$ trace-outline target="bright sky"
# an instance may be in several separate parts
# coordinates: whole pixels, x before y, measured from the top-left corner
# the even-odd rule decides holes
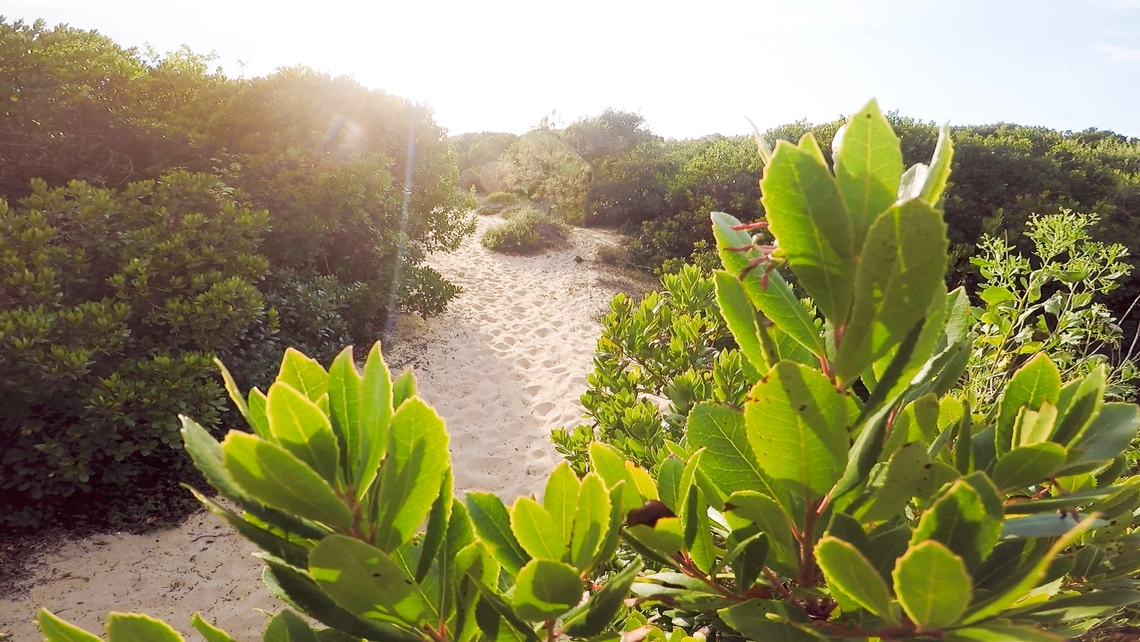
[[[657,134],[680,137],[748,132],[747,116],[762,129],[802,118],[819,123],[853,111],[874,95],[885,109],[926,120],[973,124],[1001,121],[1073,130],[1097,127],[1140,138],[1140,0],[702,0],[675,2],[618,0],[346,1],[193,0],[186,2],[119,0],[5,0],[0,12],[10,19],[45,20],[103,32],[125,47],[148,43],[165,52],[186,44],[198,52],[215,52],[228,74],[261,75],[298,62],[335,75],[348,73],[366,85],[433,106],[439,123],[455,133],[471,131],[525,131],[554,109],[563,123],[610,107],[641,112]]]

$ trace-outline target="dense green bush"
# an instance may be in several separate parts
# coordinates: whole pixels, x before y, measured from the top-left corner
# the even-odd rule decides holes
[[[498,215],[503,213],[522,204],[523,200],[518,195],[507,192],[496,192],[486,196],[480,203],[475,212],[481,215]]]
[[[214,176],[176,172],[155,181],[133,182],[117,192],[77,182],[55,190],[35,181],[31,195],[12,206],[0,201],[0,365],[0,498],[0,525],[28,527],[53,514],[75,493],[86,497],[81,503],[71,499],[72,508],[82,509],[91,500],[127,495],[130,486],[149,487],[158,477],[174,483],[187,473],[180,450],[176,414],[193,412],[211,426],[223,408],[223,393],[210,369],[213,354],[227,355],[245,333],[265,316],[263,298],[254,285],[266,272],[267,262],[258,249],[267,227],[267,214],[234,200],[230,189]]]
[[[582,157],[555,132],[547,129],[538,129],[520,137],[503,153],[499,160],[511,191],[521,194],[570,224],[580,224],[583,220],[583,210],[590,179],[590,169]]]
[[[273,616],[264,640],[617,640],[692,642],[699,638],[803,641],[940,640],[944,642],[1061,641],[1112,617],[1120,607],[1140,602],[1140,560],[1133,550],[1140,500],[1137,478],[1120,482],[1122,452],[1140,429],[1140,406],[1106,402],[1103,367],[1065,383],[1057,366],[1041,353],[1013,373],[994,412],[976,416],[948,391],[967,364],[969,311],[961,291],[947,293],[948,238],[938,205],[949,175],[952,146],[945,129],[930,164],[905,169],[898,140],[873,101],[851,119],[830,168],[813,136],[760,151],[767,163],[761,185],[767,217],[757,226],[714,212],[714,232],[725,269],[713,275],[713,294],[744,362],[759,375],[741,403],[704,401],[690,408],[684,437],[650,473],[600,441],[587,447],[589,472],[580,476],[566,463],[553,470],[540,497],[519,497],[509,509],[494,493],[474,492],[454,498],[445,424],[416,394],[410,372],[393,380],[375,347],[359,372],[348,349],[328,368],[290,351],[267,394],[226,387],[255,434],[232,431],[220,443],[188,417],[182,421],[185,447],[214,487],[244,514],[201,496],[202,502],[264,551],[266,585],[287,603],[329,628],[318,630],[289,608]],[[167,625],[136,614],[111,614],[107,625],[110,642],[179,638]],[[49,642],[92,638],[43,610],[38,619]],[[792,270],[819,309],[798,301],[780,271]],[[193,626],[211,641],[230,642],[230,637],[195,616]],[[766,225],[776,242],[751,234]]]
[[[504,214],[505,222],[492,226],[485,231],[481,240],[483,246],[492,250],[510,253],[524,254],[538,252],[556,246],[566,238],[566,226],[558,219],[530,205],[523,205]]]

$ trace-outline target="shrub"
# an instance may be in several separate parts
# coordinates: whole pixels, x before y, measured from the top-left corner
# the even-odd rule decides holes
[[[521,254],[538,252],[554,246],[566,237],[565,225],[550,215],[531,206],[526,205],[505,214],[506,222],[488,228],[482,238],[483,246],[496,251]]]
[[[444,422],[416,396],[410,373],[392,380],[376,348],[359,373],[348,350],[329,369],[290,351],[269,394],[227,387],[255,434],[232,431],[220,444],[189,418],[182,423],[185,447],[218,491],[241,508],[242,515],[203,497],[205,504],[266,552],[266,584],[288,603],[333,630],[318,633],[292,610],[281,611],[269,624],[266,639],[429,640],[611,638],[694,641],[697,637],[761,640],[1057,640],[1080,633],[1140,598],[1133,541],[1140,500],[1134,479],[1119,484],[1121,453],[1140,429],[1140,406],[1104,402],[1104,370],[1063,383],[1058,367],[1041,354],[1014,372],[993,416],[975,416],[947,391],[964,367],[970,344],[962,292],[945,292],[948,241],[938,206],[948,177],[952,148],[945,128],[930,165],[904,171],[898,140],[873,101],[851,118],[831,170],[810,133],[797,145],[782,142],[768,154],[762,188],[773,245],[748,233],[761,228],[715,212],[714,231],[725,268],[712,276],[716,299],[743,358],[760,374],[742,404],[702,402],[691,408],[684,443],[666,443],[670,454],[652,475],[600,441],[588,446],[589,473],[579,476],[565,463],[552,472],[541,498],[520,497],[510,509],[491,493],[469,492],[464,502],[454,498]],[[168,626],[140,616],[111,614],[109,642],[129,642],[141,629],[176,639]],[[43,610],[39,621],[50,642],[82,638],[77,630]],[[779,268],[794,271],[824,320],[794,297]],[[196,617],[195,626],[212,640],[229,639]]]
[[[499,162],[507,179],[511,191],[522,194],[568,223],[577,224],[582,223],[586,195],[589,188],[590,168],[580,155],[553,131],[538,129],[518,138],[503,154]]]
[[[65,188],[50,189],[42,182],[33,183],[32,194],[11,209],[0,200],[0,398],[0,497],[0,523],[9,526],[33,526],[62,509],[66,498],[73,509],[99,511],[87,504],[113,500],[133,486],[153,486],[155,477],[176,482],[186,476],[177,433],[177,414],[191,412],[212,426],[223,407],[222,392],[210,370],[212,354],[224,354],[264,315],[263,300],[254,285],[268,268],[257,247],[266,229],[266,215],[231,199],[228,188],[215,177],[176,171],[156,181],[135,182],[116,192],[75,181]]]
[[[498,215],[508,211],[521,205],[523,201],[518,195],[506,192],[495,192],[485,197],[476,210],[479,215]]]

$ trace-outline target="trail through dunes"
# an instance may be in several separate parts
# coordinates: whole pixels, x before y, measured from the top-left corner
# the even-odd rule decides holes
[[[559,458],[548,437],[552,428],[578,425],[583,411],[579,402],[600,330],[599,322],[613,293],[643,291],[647,285],[600,265],[594,259],[599,246],[619,244],[621,238],[602,230],[574,229],[565,246],[538,256],[510,256],[489,252],[478,243],[480,234],[499,219],[480,218],[477,233],[456,253],[431,257],[430,264],[465,289],[444,314],[427,320],[403,317],[383,351],[392,370],[414,367],[421,395],[447,420],[457,490],[478,489],[494,491],[509,502],[516,496],[537,491]],[[110,534],[69,542],[34,559],[29,577],[0,598],[0,631],[16,641],[41,639],[31,617],[40,605],[89,630],[99,632],[108,610],[142,612],[165,619],[184,633],[190,632],[190,614],[197,611],[244,642],[259,639],[269,613],[282,607],[260,583],[261,562],[249,555],[256,549],[211,515],[198,513],[177,528],[140,535]]]

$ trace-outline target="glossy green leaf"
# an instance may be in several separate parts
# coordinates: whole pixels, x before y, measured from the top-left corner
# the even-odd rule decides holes
[[[885,473],[871,482],[867,489],[870,494],[869,500],[860,507],[856,514],[861,521],[870,523],[888,520],[900,513],[913,498],[926,499],[943,485],[958,476],[954,468],[936,460],[932,460],[922,442],[910,442],[897,449],[888,461]]]
[[[442,482],[450,469],[449,440],[443,421],[434,410],[420,399],[416,398],[403,403],[391,418],[387,456],[381,474],[376,523],[376,545],[383,550],[390,551],[410,540],[428,515],[440,492]]]
[[[786,607],[777,601],[753,599],[717,611],[721,618],[726,624],[749,640],[768,642],[820,642],[822,638],[816,636],[786,619]]]
[[[247,420],[253,432],[264,439],[270,439],[269,433],[268,420],[266,413],[267,398],[258,388],[253,388],[248,392]]]
[[[929,176],[929,166],[923,163],[918,163],[908,168],[901,176],[897,198],[897,202],[902,202],[920,197],[923,188]]]
[[[477,491],[469,491],[466,495],[466,505],[475,530],[481,540],[499,563],[514,577],[531,558],[519,543],[511,529],[510,514],[500,499],[492,493]]]
[[[627,527],[626,532],[635,538],[649,549],[666,558],[670,558],[676,553],[682,550],[684,543],[684,535],[680,519],[676,517],[665,517],[656,520],[654,525],[639,524]]]
[[[183,642],[183,637],[167,624],[155,618],[141,614],[112,612],[108,616],[106,626],[107,637],[109,642]]]
[[[427,575],[434,560],[444,545],[445,536],[448,532],[453,509],[455,503],[452,472],[449,468],[445,474],[440,490],[429,513],[427,524],[423,533],[421,550],[415,573],[416,582],[422,582]],[[465,511],[463,511],[462,521],[469,521]]]
[[[953,482],[931,505],[921,516],[910,542],[912,547],[926,540],[935,540],[942,543],[955,554],[963,558],[970,569],[977,567],[989,553],[1000,537],[1003,513],[1000,499],[995,488],[983,473],[977,472]]]
[[[1095,528],[1109,524],[1104,520],[1091,518],[1068,512],[1062,513],[1042,513],[1020,517],[1007,518],[1003,523],[1002,538],[1043,538],[1058,537],[1063,535],[1076,526],[1086,521],[1092,521],[1090,528]]]
[[[742,285],[748,297],[757,308],[784,333],[813,354],[822,356],[825,352],[823,341],[812,317],[791,288],[778,272],[773,271],[768,274],[767,288],[762,285],[758,275],[750,274],[742,280]],[[721,212],[713,212],[711,216],[719,254],[726,269],[730,274],[739,275],[744,271],[755,254],[729,250],[731,248],[746,246],[751,243],[751,237],[747,232],[730,229],[740,223],[736,218]]]
[[[215,357],[213,361],[223,379],[224,386],[231,401],[238,410],[242,416],[248,420],[249,411],[247,403],[235,381],[232,375],[222,362],[221,360]]]
[[[927,176],[921,191],[921,198],[932,207],[936,207],[941,199],[950,175],[954,149],[948,124],[944,124],[939,131],[939,136],[932,157]]]
[[[212,625],[204,620],[199,613],[195,612],[192,617],[192,624],[196,631],[208,642],[237,642],[223,630]]]
[[[854,230],[834,177],[823,163],[801,143],[800,148],[781,140],[776,146],[770,163],[766,165],[761,182],[762,201],[771,233],[777,238],[782,252],[800,282],[828,320],[840,325],[846,318],[851,305],[855,279],[855,259]]]
[[[1062,475],[1070,475],[1094,470],[1110,461],[1128,448],[1140,428],[1140,408],[1133,404],[1123,403],[1105,403],[1090,424],[1070,448],[1070,458],[1057,474]]]
[[[309,570],[313,579],[327,595],[343,608],[356,615],[371,620],[384,620],[396,617],[414,626],[430,614],[430,607],[409,574],[380,549],[346,536],[334,535],[321,540],[310,552]]]
[[[603,587],[590,597],[582,613],[566,621],[562,628],[562,633],[567,636],[578,638],[587,638],[597,635],[614,623],[614,618],[623,606],[625,600],[629,595],[631,586],[643,567],[639,560],[635,560],[607,580]]]
[[[329,375],[317,361],[290,347],[286,349],[276,380],[292,387],[314,402],[328,392],[328,385]]]
[[[264,632],[262,642],[319,642],[316,634],[302,618],[290,610],[286,609],[277,614],[271,619]]]
[[[511,510],[510,521],[511,529],[522,548],[533,558],[561,561],[567,556],[568,546],[563,536],[562,525],[541,504],[529,497],[519,497]]]
[[[891,608],[891,599],[886,585],[875,568],[854,545],[835,537],[828,536],[821,539],[816,545],[815,552],[816,560],[826,579],[829,587],[834,587],[853,600],[861,607],[886,621],[894,623],[895,618]]]
[[[1065,638],[1048,632],[1034,626],[1019,626],[1001,622],[989,623],[983,626],[961,628],[950,632],[942,639],[947,642],[1064,642]]]
[[[625,458],[614,447],[599,441],[594,441],[589,444],[588,451],[591,470],[599,474],[609,488],[613,488],[618,482],[625,482],[623,492],[623,505],[626,510],[632,510],[641,506],[645,500],[639,491],[638,486],[625,465]]]
[[[1040,410],[1032,410],[1028,408],[1022,408],[1015,421],[1013,438],[1012,443],[1016,446],[1026,446],[1040,443],[1049,440],[1057,424],[1057,407],[1050,402],[1046,401],[1041,404]]]
[[[351,613],[337,604],[307,575],[271,557],[263,557],[266,567],[262,574],[262,581],[273,594],[286,603],[307,614],[319,622],[351,635],[369,640],[388,640],[392,642],[416,642],[422,640],[419,636],[388,622],[366,620]]]
[[[972,580],[963,560],[937,541],[927,540],[912,547],[899,559],[892,574],[895,591],[904,610],[919,631],[936,631],[951,626],[960,619],[968,606],[972,596]]]
[[[1015,448],[998,458],[994,468],[992,478],[995,485],[1000,489],[1007,490],[1025,487],[1045,480],[1064,463],[1066,456],[1065,447],[1049,441]]]
[[[360,456],[355,475],[357,495],[358,499],[363,497],[378,473],[378,469],[389,444],[389,425],[393,412],[391,383],[388,369],[377,341],[370,350],[365,363],[361,390],[360,413]]]
[[[774,493],[748,441],[744,414],[729,406],[703,402],[696,405],[690,413],[687,426],[687,438],[691,447],[706,450],[702,458],[702,472],[726,495],[741,490],[758,488],[767,489],[770,494]]]
[[[771,550],[769,563],[773,568],[793,577],[799,571],[798,550],[791,528],[793,521],[781,505],[771,498],[755,491],[744,490],[734,493],[729,497],[724,507],[726,514],[755,524],[769,539]]]
[[[823,497],[840,476],[846,465],[848,449],[850,445],[849,431],[856,414],[854,403],[847,395],[836,391],[829,380],[817,370],[798,364],[780,362],[754,386],[745,405],[744,414],[749,443],[768,477],[808,501],[814,501]]]
[[[308,548],[281,537],[271,531],[254,524],[210,499],[196,490],[190,489],[196,498],[210,511],[224,520],[241,535],[258,546],[262,550],[291,564],[303,568],[307,566]]]
[[[582,480],[579,498],[570,539],[570,560],[572,565],[584,572],[592,567],[609,532],[613,509],[608,492],[602,479],[596,473],[589,473]]]
[[[563,542],[570,542],[579,501],[581,483],[567,462],[562,462],[557,466],[548,479],[543,498],[543,507],[561,529]]]
[[[850,320],[836,336],[837,349],[834,366],[837,378],[845,384],[849,384],[902,341],[917,323],[926,316],[942,290],[947,258],[946,226],[940,214],[923,202],[912,200],[892,207],[877,218],[870,227],[854,277],[854,300]]]
[[[1046,354],[1039,353],[1015,372],[1007,385],[1000,402],[995,441],[996,451],[999,456],[1007,452],[1014,446],[1013,439],[1014,426],[1019,413],[1024,406],[1032,410],[1039,410],[1043,402],[1048,401],[1055,405],[1059,399],[1061,388],[1060,374],[1056,366]]]
[[[362,378],[355,365],[353,349],[350,345],[340,352],[330,366],[328,388],[331,422],[342,452],[341,465],[350,480],[354,480],[357,467],[361,457],[361,406]]]
[[[349,529],[353,521],[352,514],[324,479],[294,455],[280,446],[245,433],[230,432],[221,446],[225,456],[225,467],[243,493],[268,506],[341,529]]]
[[[1044,555],[1039,558],[1036,563],[1023,570],[1018,570],[1019,574],[1015,581],[1008,584],[1006,589],[990,596],[984,602],[972,604],[963,621],[964,624],[974,624],[998,615],[1023,597],[1044,580],[1054,559],[1075,542],[1080,536],[1096,526],[1095,520],[1086,520],[1074,526],[1064,535],[1056,539]]]
[[[223,496],[235,501],[241,500],[243,494],[225,467],[224,460],[224,453],[220,444],[210,435],[208,431],[192,419],[180,415],[181,434],[186,452],[190,455],[195,466],[203,475],[208,483]]]
[[[41,607],[37,613],[37,622],[41,633],[47,642],[104,642],[100,638],[64,621],[46,609]]]
[[[888,121],[882,114],[876,101],[873,99],[858,112],[852,115],[847,123],[834,138],[832,143],[836,183],[853,223],[855,248],[861,248],[867,231],[877,217],[894,203],[903,171],[903,159],[899,140]]]
[[[270,432],[274,441],[305,463],[332,484],[337,485],[340,450],[328,416],[312,401],[308,399],[299,391],[280,381],[273,384],[269,390],[266,409]]]
[[[533,559],[519,573],[516,579],[512,604],[517,615],[524,620],[541,621],[558,617],[577,604],[581,600],[584,586],[575,568],[561,562],[543,559]]]
[[[740,281],[737,276],[719,270],[714,273],[715,292],[719,309],[741,352],[758,371],[764,372],[772,365],[761,344],[761,334],[760,320]]]
[[[1050,438],[1054,442],[1066,445],[1079,438],[1103,405],[1106,388],[1106,373],[1103,363],[1082,379],[1072,381],[1063,387],[1057,407],[1060,417],[1056,429]]]
[[[407,367],[392,383],[392,400],[393,408],[398,408],[404,401],[418,395],[416,380],[413,370]]]

